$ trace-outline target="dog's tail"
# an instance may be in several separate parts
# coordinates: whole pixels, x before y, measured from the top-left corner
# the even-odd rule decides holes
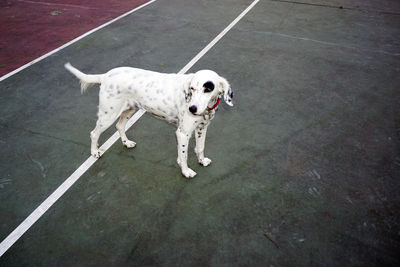
[[[74,67],[73,67],[69,62],[64,65],[67,70],[68,70],[80,80],[81,88],[81,93],[84,93],[87,89],[90,86],[94,84],[100,84],[102,79],[102,74],[96,75],[90,75],[83,73]]]

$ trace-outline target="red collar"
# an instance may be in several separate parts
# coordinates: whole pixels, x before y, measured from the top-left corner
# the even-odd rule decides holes
[[[208,108],[208,111],[210,111],[214,109],[219,105],[221,98],[222,97],[218,97],[218,99],[216,103],[210,108]]]

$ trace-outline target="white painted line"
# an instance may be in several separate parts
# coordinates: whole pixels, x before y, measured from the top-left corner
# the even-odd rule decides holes
[[[216,37],[201,51],[183,68],[181,70],[179,73],[184,73],[188,70],[206,53],[227,33],[230,30],[251,10],[259,1],[260,0],[255,0],[234,20]]]
[[[53,193],[32,212],[19,226],[0,243],[0,257],[31,227],[63,194],[97,161],[97,158],[90,156],[81,166],[60,185]],[[117,131],[113,136],[106,141],[99,149],[103,151],[107,151],[112,145],[120,137]],[[132,117],[130,121],[132,125],[142,116],[141,112],[137,111]]]
[[[0,257],[35,223],[70,187],[98,160],[97,158],[90,156],[80,167],[57,188],[53,193],[30,214],[19,226],[0,243]],[[201,51],[183,68],[178,72],[182,74],[188,70],[206,53],[251,9],[260,0],[256,0],[245,10],[226,28]],[[100,148],[101,151],[106,151],[120,138],[117,130]],[[128,122],[126,126],[126,131],[146,112],[141,109],[136,112]]]
[[[60,186],[24,220],[15,230],[4,239],[0,245],[0,257],[30,228],[60,197],[77,181],[84,172],[92,166],[96,159],[93,157],[89,157],[69,178],[65,180],[61,186]]]
[[[32,65],[42,60],[63,49],[74,43],[91,34],[99,30],[124,17],[129,15],[138,10],[158,0],[152,0],[136,8],[129,11],[110,21],[96,28],[95,28],[80,36],[51,51],[36,59],[20,67],[15,70],[8,73],[0,77],[0,82],[6,79]]]

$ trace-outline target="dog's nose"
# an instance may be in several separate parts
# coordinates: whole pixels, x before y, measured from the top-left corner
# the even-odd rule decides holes
[[[197,106],[193,105],[189,107],[189,111],[193,114],[195,114],[197,111]]]

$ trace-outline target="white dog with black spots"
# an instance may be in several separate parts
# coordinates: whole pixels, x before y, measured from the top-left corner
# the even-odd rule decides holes
[[[135,147],[136,143],[128,139],[125,133],[125,127],[127,122],[136,110],[140,108],[157,117],[165,120],[177,126],[176,132],[178,153],[177,162],[181,168],[182,174],[187,178],[195,177],[196,173],[187,164],[189,140],[195,130],[195,151],[199,163],[204,166],[208,166],[212,160],[204,156],[205,141],[207,129],[214,116],[222,97],[229,106],[233,106],[232,101],[233,93],[227,80],[211,70],[203,70],[190,74],[169,74],[128,67],[115,68],[104,74],[91,75],[85,74],[68,63],[64,66],[80,80],[82,94],[91,84],[100,84],[98,118],[95,129],[91,132],[91,154],[98,159],[103,153],[98,147],[98,140],[101,134],[119,117],[116,127],[120,135],[123,145],[129,148]]]

